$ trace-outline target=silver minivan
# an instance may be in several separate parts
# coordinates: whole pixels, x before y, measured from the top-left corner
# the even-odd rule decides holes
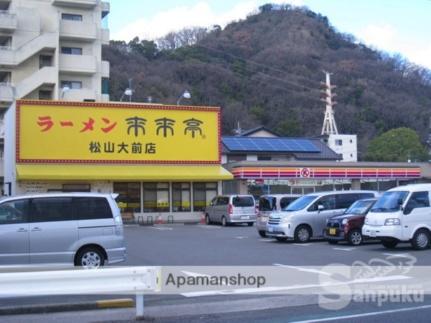
[[[266,235],[275,238],[279,241],[284,241],[291,238],[298,242],[307,242],[313,237],[323,237],[326,226],[326,221],[331,217],[342,214],[352,203],[360,199],[371,198],[377,197],[378,193],[373,191],[339,191],[310,193],[299,198],[293,202],[282,212],[275,213],[271,215],[268,221],[266,231]]]
[[[252,226],[256,220],[255,198],[251,195],[222,195],[220,196],[216,196],[205,210],[205,218],[206,224],[210,224],[214,222],[220,223],[224,226],[235,223],[246,223],[250,226]]]
[[[93,268],[124,261],[126,257],[126,250],[123,233],[123,225],[119,209],[115,201],[116,195],[92,193],[49,193],[45,194],[30,195],[10,197],[0,200],[0,265],[49,264],[58,263]]]
[[[260,196],[258,203],[258,209],[256,223],[256,227],[258,232],[261,237],[266,237],[266,225],[268,221],[270,215],[275,212],[279,212],[286,208],[289,204],[302,195],[296,194],[268,194]]]

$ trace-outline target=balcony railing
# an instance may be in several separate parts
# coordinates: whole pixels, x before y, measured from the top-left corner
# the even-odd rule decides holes
[[[96,74],[97,70],[96,56],[84,55],[74,55],[60,54],[60,63],[59,68],[60,72],[64,72],[76,74]]]
[[[60,20],[60,37],[63,39],[79,40],[90,41],[96,40],[97,36],[97,27],[95,23],[84,23],[80,21],[76,21]]]
[[[17,26],[17,19],[16,14],[9,12],[11,11],[5,10],[0,10],[0,31],[6,32],[8,31],[12,31],[16,30]]]
[[[100,0],[52,0],[52,4],[54,5],[61,6],[77,8],[93,8],[99,4]]]
[[[13,101],[14,97],[14,88],[12,84],[8,82],[0,82],[0,102],[3,102],[10,103]]]

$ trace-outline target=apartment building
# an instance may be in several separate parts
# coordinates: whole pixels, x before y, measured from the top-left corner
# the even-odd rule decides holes
[[[102,61],[102,45],[109,43],[109,31],[107,27],[107,16],[110,10],[109,2],[98,0],[0,0],[0,139],[0,151],[3,156],[4,125],[3,118],[5,112],[15,99],[32,99],[82,101],[109,101],[108,89],[109,81],[109,62]],[[4,167],[0,167],[2,174]]]

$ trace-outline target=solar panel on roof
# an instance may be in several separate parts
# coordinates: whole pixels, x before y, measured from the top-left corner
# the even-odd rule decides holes
[[[311,140],[307,139],[278,138],[269,138],[247,137],[223,137],[222,140],[223,144],[231,151],[249,151],[272,152],[319,152],[322,151],[314,145]]]

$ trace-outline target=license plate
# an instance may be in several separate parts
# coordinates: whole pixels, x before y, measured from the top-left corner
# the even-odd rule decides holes
[[[330,228],[329,230],[329,234],[332,235],[336,235],[336,228]]]
[[[370,236],[372,237],[376,237],[376,231],[371,230],[370,232]]]
[[[244,219],[248,219],[251,217],[247,216],[242,216],[239,218]]]
[[[269,227],[268,230],[268,232],[272,232],[275,230],[271,227]]]

